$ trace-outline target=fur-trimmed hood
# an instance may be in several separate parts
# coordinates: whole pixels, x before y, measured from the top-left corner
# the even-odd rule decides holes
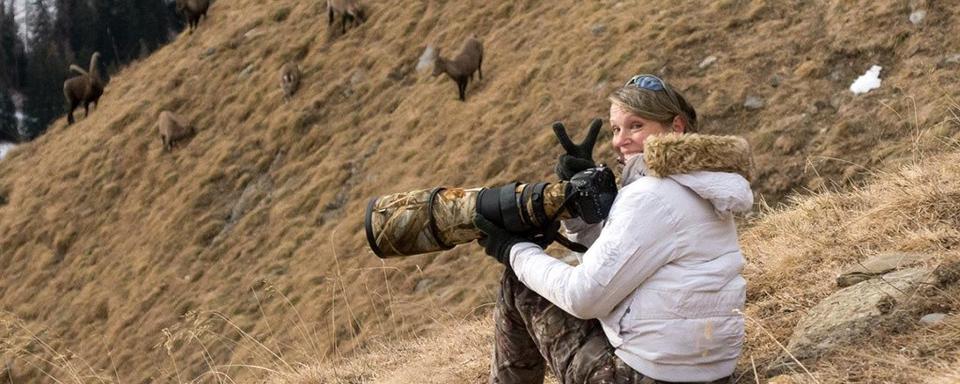
[[[742,137],[693,134],[669,134],[649,137],[645,142],[643,156],[632,157],[624,167],[621,184],[626,185],[642,176],[667,177],[689,188],[703,198],[711,202],[719,214],[748,211],[752,208],[753,196],[750,186],[753,165],[749,144]]]

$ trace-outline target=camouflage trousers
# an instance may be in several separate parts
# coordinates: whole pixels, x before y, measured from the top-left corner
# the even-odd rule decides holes
[[[634,370],[614,354],[614,350],[604,334],[598,319],[584,320],[570,315],[521,283],[509,267],[504,273],[495,311],[496,324],[494,353],[489,383],[500,384],[527,383],[542,384],[547,364],[559,381],[565,384],[582,383],[601,384],[646,384],[665,383],[645,376]],[[727,382],[725,378],[715,383]]]

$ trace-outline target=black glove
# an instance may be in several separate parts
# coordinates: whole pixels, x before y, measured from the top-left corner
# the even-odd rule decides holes
[[[478,214],[474,219],[474,223],[477,228],[487,236],[478,239],[479,244],[484,247],[486,254],[494,258],[502,264],[509,266],[509,257],[511,248],[516,244],[522,242],[532,242],[544,249],[555,240],[560,226],[560,222],[555,222],[550,225],[546,231],[521,235],[515,234],[508,231]]]
[[[594,147],[602,125],[602,120],[598,118],[594,118],[591,122],[586,138],[580,144],[575,144],[568,135],[564,126],[561,122],[554,123],[553,128],[556,136],[561,145],[567,153],[563,155],[561,155],[555,168],[555,172],[561,180],[567,181],[575,174],[579,172],[596,166],[592,155]]]
[[[564,154],[559,157],[558,162],[555,168],[555,172],[560,179],[564,181],[568,181],[576,174],[587,169],[595,167],[595,163],[591,160],[581,159],[568,154]]]

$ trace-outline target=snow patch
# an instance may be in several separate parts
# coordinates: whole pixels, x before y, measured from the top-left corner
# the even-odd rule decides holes
[[[0,160],[2,160],[6,155],[9,151],[15,147],[15,144],[11,143],[4,142],[0,142]]]
[[[927,13],[926,10],[916,10],[909,15],[909,21],[914,25],[919,25],[924,19]]]
[[[882,67],[874,64],[865,74],[858,77],[851,85],[849,89],[855,94],[861,94],[880,87],[881,83],[879,76]]]

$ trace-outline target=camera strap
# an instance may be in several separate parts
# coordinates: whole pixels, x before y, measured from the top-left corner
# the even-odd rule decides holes
[[[571,251],[579,253],[584,253],[589,249],[585,245],[578,243],[572,241],[562,235],[558,233],[555,240],[558,243],[562,245]]]

